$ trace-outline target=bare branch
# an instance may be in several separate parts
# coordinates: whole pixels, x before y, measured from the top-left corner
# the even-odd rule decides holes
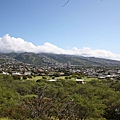
[[[70,0],[66,0],[68,1],[62,6],[63,7],[70,2],[69,1]]]

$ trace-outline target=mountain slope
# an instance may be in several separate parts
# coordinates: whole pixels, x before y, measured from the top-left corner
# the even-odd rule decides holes
[[[107,59],[100,58],[90,57],[77,56],[73,55],[55,54],[45,53],[41,53],[37,54],[33,53],[7,53],[9,54],[4,54],[4,56],[8,56],[6,57],[11,58],[25,63],[37,65],[41,65],[39,66],[54,64],[52,65],[58,64],[56,65],[63,63],[61,64],[65,64],[69,62],[72,64],[70,65],[77,65],[85,67],[97,66],[106,67],[120,67],[120,61],[111,60]]]

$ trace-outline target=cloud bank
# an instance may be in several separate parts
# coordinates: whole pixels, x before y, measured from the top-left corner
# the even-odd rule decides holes
[[[85,47],[81,49],[79,49],[75,47],[69,50],[66,50],[58,47],[48,42],[47,42],[40,46],[35,46],[33,43],[29,42],[26,41],[20,38],[17,38],[11,37],[7,34],[1,38],[0,39],[0,53],[4,53],[17,52],[18,53],[22,52],[26,52],[41,53],[41,52],[48,53],[62,54],[77,55],[88,57],[92,57],[105,58],[109,59],[120,60],[120,54],[115,54],[109,51],[103,50],[94,50],[88,47]]]

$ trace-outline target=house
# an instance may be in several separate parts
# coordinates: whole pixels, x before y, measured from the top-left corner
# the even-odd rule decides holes
[[[78,83],[83,84],[85,83],[83,79],[76,79],[75,81]]]
[[[31,75],[31,72],[29,71],[27,71],[23,74],[26,75]]]
[[[21,76],[22,74],[18,72],[16,72],[12,73],[13,77],[15,74],[17,76]]]
[[[9,75],[9,73],[3,71],[2,74],[7,75]]]
[[[53,79],[52,79],[47,81],[54,82],[57,80]]]

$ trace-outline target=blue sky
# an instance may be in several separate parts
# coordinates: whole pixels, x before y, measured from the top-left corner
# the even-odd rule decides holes
[[[46,43],[51,43],[51,44],[63,49],[67,50],[71,49],[75,47],[79,49],[83,49],[84,47],[88,47],[93,50],[104,50],[109,51],[115,54],[120,54],[120,46],[119,48],[120,40],[120,0],[70,0],[68,4],[65,5],[67,6],[62,7],[67,0],[0,0],[0,38],[2,38],[7,34],[12,37],[17,38],[21,38],[26,41],[30,42],[36,46],[41,46],[45,44]]]

